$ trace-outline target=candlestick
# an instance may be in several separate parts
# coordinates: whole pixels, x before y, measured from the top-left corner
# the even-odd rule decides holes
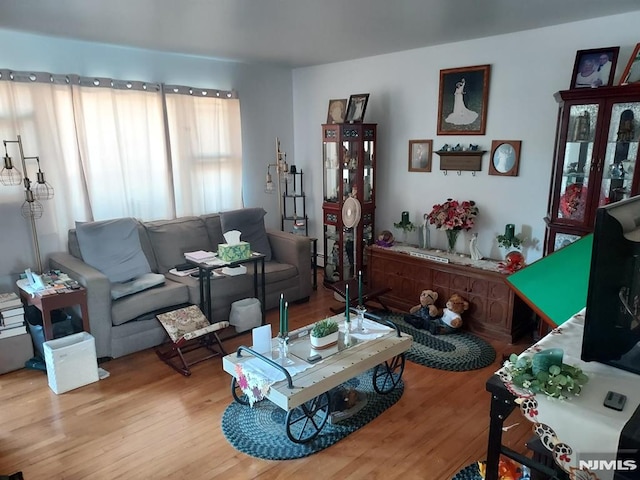
[[[363,305],[362,296],[362,272],[360,269],[358,277],[358,305],[362,306]]]
[[[345,286],[345,298],[346,304],[345,319],[347,323],[350,321],[349,312],[349,286],[347,283]]]
[[[282,293],[280,297],[279,314],[279,331],[280,333],[284,332],[283,328],[284,314],[284,297]]]
[[[510,240],[514,238],[515,232],[515,225],[513,224],[506,224],[505,229],[505,237]]]
[[[401,224],[403,225],[407,225],[409,222],[409,212],[407,211],[403,211],[402,213],[402,217]]]
[[[283,328],[284,328],[282,331],[283,335],[287,333],[288,331],[288,302],[285,302],[284,307],[284,319]]]

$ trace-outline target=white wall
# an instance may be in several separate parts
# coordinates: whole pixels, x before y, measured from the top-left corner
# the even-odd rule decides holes
[[[245,206],[263,206],[267,212],[266,221],[269,227],[279,228],[277,196],[264,194],[266,164],[275,160],[275,138],[280,137],[283,151],[293,152],[292,90],[292,78],[290,69],[222,61],[202,57],[178,55],[26,34],[0,29],[0,44],[8,47],[0,49],[0,67],[14,70],[65,73],[186,85],[196,87],[238,90],[242,114],[244,177],[242,188]],[[28,267],[35,267],[29,222],[20,217],[20,206],[23,201],[22,195],[10,197],[0,194],[0,291],[10,288],[18,273]],[[44,235],[39,235],[44,258],[47,252],[66,249],[66,245],[61,245],[42,228]],[[46,204],[44,217],[36,222],[46,222]],[[46,152],[37,152],[41,158],[46,158]],[[56,195],[64,195],[63,191],[57,190]],[[52,168],[49,161],[46,168]]]
[[[322,239],[322,155],[321,124],[327,120],[328,99],[348,98],[350,94],[371,93],[364,121],[378,124],[376,233],[386,228],[394,232],[393,223],[400,221],[401,211],[409,211],[412,222],[420,222],[433,205],[449,198],[477,201],[480,212],[473,230],[479,233],[479,249],[486,257],[503,258],[494,236],[504,232],[505,223],[516,223],[516,233],[522,232],[535,243],[524,251],[528,263],[542,256],[545,227],[543,219],[546,212],[553,155],[557,108],[553,95],[557,90],[568,89],[577,50],[621,45],[615,80],[616,85],[638,39],[637,30],[640,16],[638,12],[530,31],[420,49],[340,63],[294,70],[293,84],[294,102],[295,160],[315,180],[307,188],[312,229],[310,234]],[[436,136],[440,69],[463,67],[491,64],[486,136]],[[431,173],[408,173],[408,143],[409,139],[433,139],[435,151],[445,143],[478,144],[487,152],[482,159],[482,171],[473,176],[468,172],[443,174],[439,169],[439,157],[434,154]],[[488,164],[492,140],[522,140],[519,177],[488,176]],[[441,247],[445,246],[445,234],[431,229],[431,241]],[[469,233],[465,238],[458,239],[458,246],[468,252]]]

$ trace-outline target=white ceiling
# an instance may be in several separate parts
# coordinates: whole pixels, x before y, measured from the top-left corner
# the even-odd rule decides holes
[[[0,0],[0,28],[88,41],[248,62],[260,62],[296,67],[329,63],[524,30],[640,10],[640,1],[634,0],[294,0]],[[592,32],[584,37],[587,45],[597,44],[597,35]]]

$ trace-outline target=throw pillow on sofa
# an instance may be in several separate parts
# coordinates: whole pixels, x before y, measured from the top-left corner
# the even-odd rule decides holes
[[[83,260],[107,276],[111,283],[117,283],[126,282],[151,272],[149,264],[141,246],[138,230],[138,222],[132,218],[121,218],[112,220],[93,222],[76,222],[76,233]]]
[[[272,252],[271,248],[264,224],[264,218],[266,211],[261,208],[244,208],[220,213],[221,226],[224,233],[233,230],[237,230],[241,232],[241,240],[249,243],[252,251],[261,253],[265,255],[265,261],[270,261],[272,258]]]

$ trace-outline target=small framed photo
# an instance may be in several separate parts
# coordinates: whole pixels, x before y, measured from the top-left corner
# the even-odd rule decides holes
[[[439,90],[437,135],[484,135],[486,127],[490,69],[491,65],[481,65],[468,67],[440,70],[440,83]]]
[[[326,123],[329,124],[343,123],[345,118],[345,114],[347,110],[347,99],[330,99],[329,102],[327,121]]]
[[[491,157],[489,167],[489,175],[508,176],[518,176],[521,144],[521,140],[492,140]]]
[[[432,150],[433,140],[409,140],[409,146],[408,169],[409,172],[431,172],[432,158]]]
[[[367,94],[363,94],[351,95],[349,99],[346,116],[345,118],[345,122],[350,123],[361,123],[363,120],[369,96],[368,92]]]
[[[602,86],[609,86],[613,85],[613,79],[619,51],[619,47],[603,48],[577,51],[573,72],[572,81],[570,88],[594,88]]]
[[[620,81],[620,85],[623,85],[635,83],[640,83],[640,42],[635,47],[635,48],[625,69],[623,73]]]

